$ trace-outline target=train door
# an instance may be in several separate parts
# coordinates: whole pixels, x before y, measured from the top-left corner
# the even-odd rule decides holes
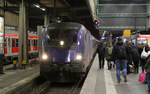
[[[30,39],[30,46],[31,50],[29,51],[33,52],[33,41],[34,40]]]
[[[7,47],[8,42],[8,38],[6,37],[5,36],[4,47],[5,47],[4,52],[5,56],[7,53],[7,49],[8,45]]]
[[[33,46],[33,50],[36,51],[37,49],[37,40],[36,39],[32,40],[34,41]]]
[[[16,46],[16,38],[12,38],[12,53],[17,53],[18,52]]]
[[[18,46],[19,47],[18,43],[19,45],[18,40],[16,37],[16,44],[15,42],[16,46],[16,52],[19,53],[18,48],[19,50]]]
[[[8,37],[7,40],[7,52],[9,56],[11,53],[12,46],[10,45],[12,44],[11,41],[12,43],[11,39],[13,38]]]
[[[90,41],[89,36],[90,38],[89,33],[87,30],[85,37],[86,37],[86,56],[87,54],[86,59],[86,66],[87,68],[90,62],[90,50],[91,52],[90,45]]]
[[[31,49],[31,42],[30,44],[31,40],[29,38],[28,40],[28,50],[30,53]]]

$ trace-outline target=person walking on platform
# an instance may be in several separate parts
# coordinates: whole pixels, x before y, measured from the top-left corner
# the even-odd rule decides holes
[[[146,63],[147,58],[141,58],[141,62],[142,72],[144,72],[144,67]],[[150,50],[147,44],[145,46],[143,43],[142,47],[142,51],[140,55],[141,55],[144,49],[145,49],[145,53],[146,52],[150,51]]]
[[[127,50],[127,74],[131,73],[130,66],[131,64],[132,66],[132,60],[131,47],[131,42],[127,40],[125,44],[125,46]]]
[[[109,70],[111,70],[112,66],[111,62],[112,60],[112,52],[113,48],[112,43],[109,43],[105,50],[105,57],[107,61],[108,69]]]
[[[135,47],[137,46],[132,45],[131,48],[131,54],[134,65],[135,73],[138,73],[139,67],[140,56],[137,48]]]
[[[127,82],[127,50],[124,44],[123,43],[122,39],[120,38],[119,37],[117,44],[116,42],[116,47],[115,45],[112,53],[114,54],[112,54],[114,59],[115,59],[116,67],[116,74],[118,83],[120,83],[121,80],[120,75],[121,68],[123,72],[124,82]]]
[[[103,43],[100,43],[98,46],[97,53],[98,51],[99,62],[99,66],[100,70],[102,68],[104,68],[104,64],[105,52],[105,47]]]
[[[150,94],[150,56],[148,56],[147,61],[144,68],[145,68],[146,74],[146,79],[148,86],[148,94]]]

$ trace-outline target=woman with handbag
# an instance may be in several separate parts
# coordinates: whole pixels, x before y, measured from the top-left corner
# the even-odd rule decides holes
[[[142,53],[141,54],[141,62],[142,72],[144,72],[144,67],[146,63],[147,57],[148,57],[150,53],[148,52],[150,51],[148,45],[146,43],[146,45],[143,49]]]

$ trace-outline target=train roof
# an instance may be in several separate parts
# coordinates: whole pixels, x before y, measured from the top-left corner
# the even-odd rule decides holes
[[[80,29],[82,27],[80,26],[84,26],[78,23],[70,22],[63,22],[61,23],[53,23],[49,24],[48,29],[52,29],[61,28],[65,28],[76,29]]]

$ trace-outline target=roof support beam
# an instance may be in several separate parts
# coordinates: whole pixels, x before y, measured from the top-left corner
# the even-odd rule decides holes
[[[59,2],[67,6],[68,7],[72,6],[65,0],[59,0]]]
[[[18,13],[10,9],[4,8],[5,7],[0,7],[0,9],[10,12],[14,14],[19,15]]]

